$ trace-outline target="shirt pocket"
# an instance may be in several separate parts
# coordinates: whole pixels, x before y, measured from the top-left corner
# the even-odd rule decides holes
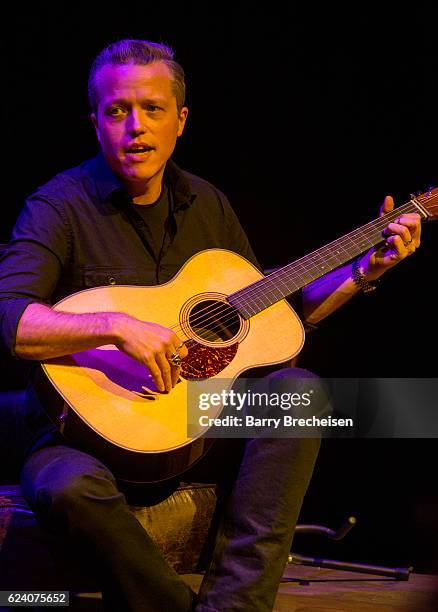
[[[141,284],[139,278],[138,272],[135,268],[117,267],[112,266],[110,267],[100,267],[85,269],[83,273],[83,281],[84,287],[89,288],[93,287],[117,285],[137,285]]]

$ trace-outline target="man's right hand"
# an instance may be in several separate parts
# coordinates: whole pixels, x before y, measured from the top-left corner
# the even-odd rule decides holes
[[[116,337],[116,343],[117,348],[139,362],[145,364],[148,368],[158,389],[169,393],[176,384],[180,374],[180,367],[172,364],[169,360],[172,355],[178,352],[182,359],[187,356],[188,350],[179,337],[170,329],[155,323],[145,322],[123,313],[114,313],[114,330]]]
[[[178,336],[171,330],[155,323],[145,322],[123,313],[115,312],[104,312],[79,314],[57,311],[43,304],[32,303],[27,306],[20,319],[16,335],[15,354],[21,358],[41,361],[62,356],[108,344],[114,344],[123,352],[148,367],[158,390],[169,392],[176,385],[180,372],[180,368],[168,361],[173,354],[178,353],[182,359],[187,356],[188,351]]]

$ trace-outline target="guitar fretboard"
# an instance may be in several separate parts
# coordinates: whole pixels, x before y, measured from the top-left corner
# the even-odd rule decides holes
[[[423,219],[429,218],[427,214],[416,201],[412,200],[402,206],[360,227],[317,250],[275,271],[256,282],[236,292],[228,297],[228,302],[237,309],[243,318],[247,319],[262,311],[275,303],[296,292],[308,284],[347,262],[372,247],[384,241],[383,231],[389,222],[395,221],[401,214],[414,212],[419,213]]]

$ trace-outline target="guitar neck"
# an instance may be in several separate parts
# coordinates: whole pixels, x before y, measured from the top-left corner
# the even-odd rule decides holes
[[[344,264],[370,248],[383,242],[382,232],[389,222],[395,221],[402,214],[414,212],[420,214],[422,221],[430,217],[419,198],[413,198],[409,202],[364,225],[299,259],[273,272],[267,276],[229,296],[228,301],[236,308],[243,318],[247,319],[264,310],[270,306],[296,292],[313,281]]]

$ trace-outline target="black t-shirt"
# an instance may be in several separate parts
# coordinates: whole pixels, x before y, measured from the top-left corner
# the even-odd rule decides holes
[[[141,217],[145,224],[145,233],[147,233],[149,245],[157,262],[160,258],[160,254],[163,246],[168,218],[170,213],[169,188],[164,182],[159,198],[154,203],[143,205],[139,205],[133,204],[134,209]]]

